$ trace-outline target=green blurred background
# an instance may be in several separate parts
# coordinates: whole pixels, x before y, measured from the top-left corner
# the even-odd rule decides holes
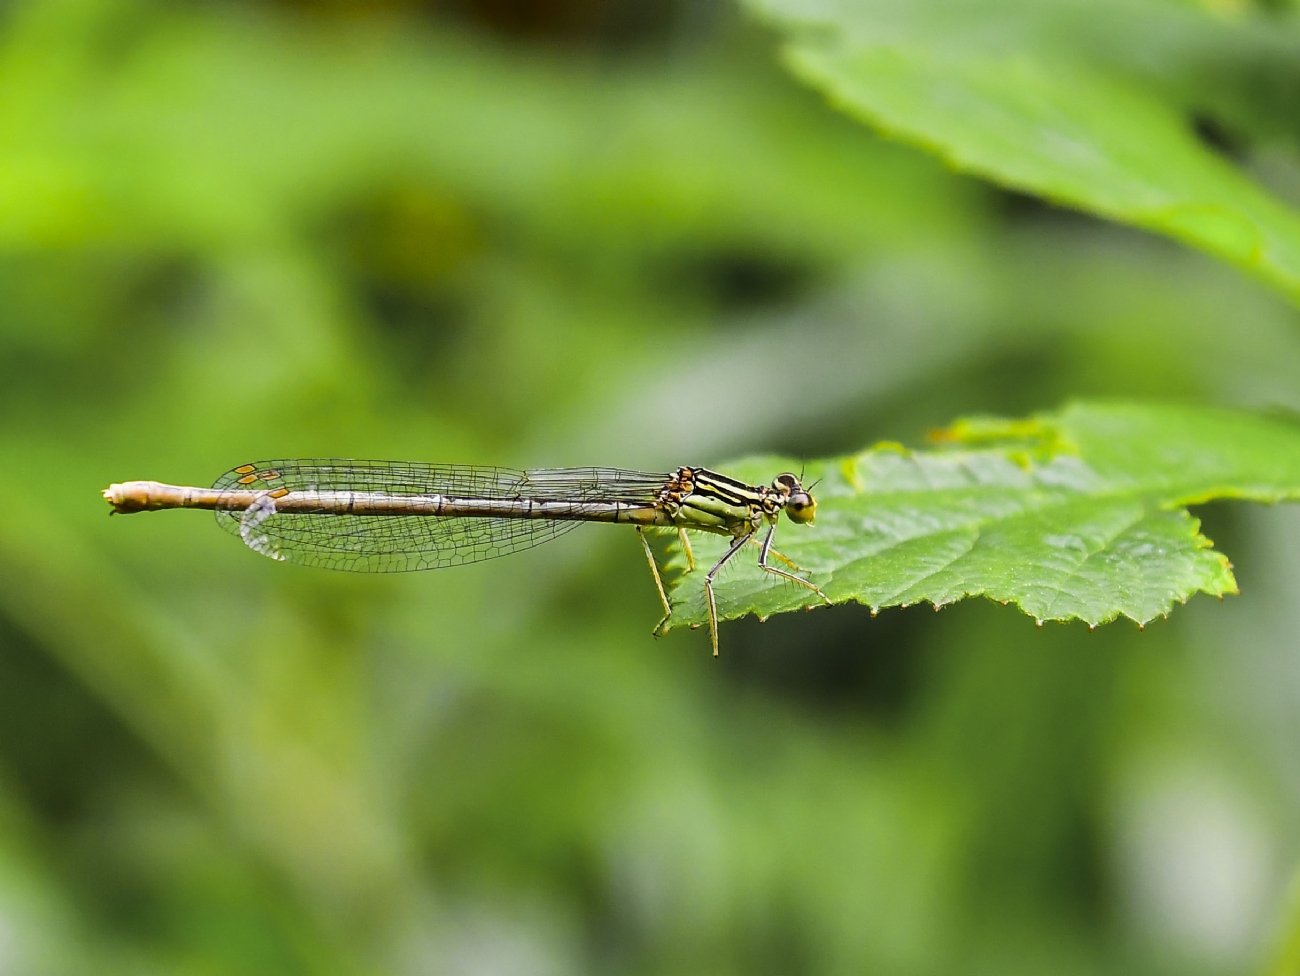
[[[0,973],[348,974],[1241,973],[1266,971],[1294,922],[1289,890],[1300,855],[1300,512],[1215,506],[1198,513],[1237,565],[1242,597],[1194,602],[1153,626],[1048,626],[986,602],[870,613],[856,605],[725,625],[716,662],[703,631],[650,638],[659,603],[632,533],[588,526],[543,549],[450,572],[369,578],[280,566],[250,553],[195,512],[108,519],[99,489],[135,477],[199,484],[254,458],[326,455],[553,466],[590,463],[656,469],[771,451],[811,458],[923,435],[963,412],[1029,413],[1082,395],[1155,397],[1300,410],[1300,323],[1293,307],[1209,258],[952,174],[933,158],[875,137],[782,73],[775,38],[721,0],[457,0],[450,2],[32,0],[0,4],[0,457],[8,474],[0,484]],[[1294,135],[1244,163],[1298,187]]]

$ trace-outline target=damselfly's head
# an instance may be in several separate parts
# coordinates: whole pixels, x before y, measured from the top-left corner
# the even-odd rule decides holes
[[[803,487],[798,477],[791,473],[782,473],[774,479],[772,487],[786,496],[784,510],[789,518],[796,523],[805,524],[812,523],[815,515],[816,502],[808,490]]]

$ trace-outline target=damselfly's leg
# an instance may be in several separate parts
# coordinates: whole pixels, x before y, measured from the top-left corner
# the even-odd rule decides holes
[[[692,572],[695,568],[695,563],[691,546],[688,535],[685,529],[679,527],[678,531],[680,543],[687,560],[688,566],[687,572]]]
[[[654,629],[653,634],[657,636],[661,634],[661,629],[671,616],[672,612],[661,578],[658,567],[651,548],[642,526],[638,525],[636,528],[652,572],[658,593],[661,599],[665,612],[664,616]]]
[[[720,570],[749,540],[753,534],[752,530],[736,540],[721,558],[705,576],[704,585],[707,600],[713,656],[718,657],[719,651],[717,610],[713,586],[713,579]]]
[[[785,559],[771,547],[776,525],[774,523],[769,529],[766,535],[760,551],[759,566],[767,572],[799,584],[811,590],[819,595],[827,605],[832,605],[828,597],[813,583],[796,575],[768,565],[767,560],[769,554]]]
[[[779,559],[795,571],[803,571],[803,569],[787,557],[771,548],[768,555],[774,556]],[[750,538],[755,546],[760,548],[760,552],[762,547],[753,534]]]

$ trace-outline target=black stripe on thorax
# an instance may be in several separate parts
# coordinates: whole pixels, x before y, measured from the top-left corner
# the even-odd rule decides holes
[[[696,470],[694,484],[695,491],[723,499],[727,503],[742,507],[761,503],[763,495],[762,490],[734,479],[705,470]]]

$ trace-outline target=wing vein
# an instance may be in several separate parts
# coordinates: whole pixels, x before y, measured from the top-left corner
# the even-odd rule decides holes
[[[576,527],[580,522],[538,519],[420,515],[399,516],[332,513],[277,512],[258,519],[256,551],[296,564],[356,572],[404,572],[467,564],[517,552],[545,543]],[[398,496],[438,494],[453,497],[502,500],[545,499],[552,500],[650,502],[669,477],[665,474],[592,467],[524,471],[488,466],[325,458],[259,461],[240,466],[221,476],[212,487],[233,492],[350,491]],[[216,520],[223,529],[246,539],[253,537],[241,527],[247,506],[216,509]]]

